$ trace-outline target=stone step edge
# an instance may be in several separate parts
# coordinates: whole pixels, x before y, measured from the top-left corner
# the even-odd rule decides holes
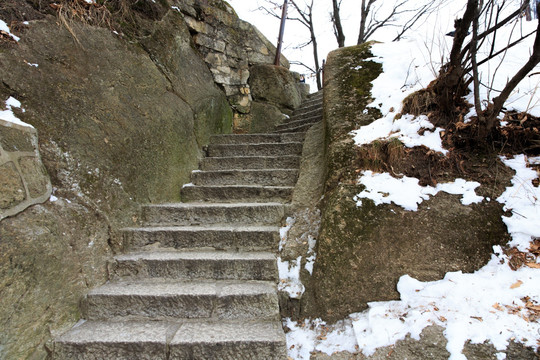
[[[256,261],[260,260],[267,261],[277,261],[277,255],[269,251],[242,251],[220,250],[215,250],[207,248],[173,249],[161,248],[163,249],[154,249],[150,250],[134,251],[124,254],[116,255],[113,259],[118,262],[125,261],[161,261],[191,260],[230,261]]]
[[[279,342],[285,344],[285,336],[279,321],[239,319],[232,320],[188,319],[175,319],[174,321],[146,320],[109,321],[91,320],[82,320],[69,330],[55,339],[55,344],[76,344],[95,343],[124,344],[157,343],[170,344],[175,337],[181,336],[182,326],[197,327],[203,327],[212,333],[193,332],[189,335],[195,338],[193,343],[201,343],[196,337],[203,339],[203,335],[210,335],[214,343],[265,341]],[[232,327],[240,330],[246,329],[245,333],[237,334],[232,340],[229,332],[223,332],[222,329]],[[266,336],[258,339],[252,327],[263,329]]]
[[[200,296],[214,296],[221,297],[232,296],[257,295],[262,294],[277,295],[276,283],[272,281],[258,280],[214,280],[210,279],[204,280],[200,279],[192,280],[181,280],[165,278],[152,279],[118,280],[110,281],[101,286],[91,289],[86,296],[89,298],[95,296],[135,296],[142,297],[146,296],[150,297],[185,296],[195,297]],[[246,292],[232,291],[231,288],[239,287]]]
[[[231,224],[223,223],[214,223],[206,225],[166,225],[162,224],[158,226],[149,226],[131,227],[121,228],[119,232],[132,232],[136,231],[147,232],[170,231],[184,231],[188,232],[201,231],[227,231],[225,232],[238,231],[246,232],[257,231],[274,232],[279,230],[279,226],[265,225],[236,224],[238,223]]]
[[[322,120],[322,116],[315,116],[317,117],[304,118],[292,120],[291,121],[282,123],[283,124],[276,125],[276,129],[284,128],[288,128],[294,126],[312,123],[316,123]]]

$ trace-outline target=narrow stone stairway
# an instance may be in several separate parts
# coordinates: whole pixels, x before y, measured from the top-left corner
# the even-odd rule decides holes
[[[108,283],[89,292],[82,302],[81,310],[84,320],[54,341],[53,359],[286,359],[286,342],[280,319],[277,292],[278,275],[276,257],[279,238],[279,225],[285,214],[285,204],[289,202],[298,176],[303,138],[308,127],[321,119],[322,93],[316,93],[287,121],[270,134],[222,135],[212,137],[206,157],[200,162],[200,170],[192,172],[192,184],[185,185],[181,191],[182,203],[145,206],[143,210],[144,227],[123,229],[124,241],[130,252],[115,257]]]

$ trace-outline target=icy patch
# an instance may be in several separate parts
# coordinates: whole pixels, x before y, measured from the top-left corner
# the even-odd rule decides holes
[[[58,198],[56,196],[52,195],[51,195],[49,199],[50,202],[54,202],[58,201]]]
[[[12,97],[9,97],[5,104],[6,110],[4,110],[0,111],[0,119],[19,125],[33,128],[33,126],[29,124],[22,121],[16,117],[12,110],[12,108],[21,108],[21,102],[16,99]],[[24,112],[24,109],[20,110]]]
[[[481,202],[484,198],[475,194],[475,190],[480,184],[476,182],[470,182],[463,179],[457,179],[452,183],[438,184],[436,188],[429,186],[420,186],[418,179],[405,176],[399,179],[393,177],[388,173],[374,173],[371,171],[363,171],[358,183],[363,185],[367,188],[353,198],[356,202],[358,206],[362,206],[362,199],[372,199],[376,205],[393,203],[402,207],[408,211],[417,211],[419,204],[435,195],[440,191],[463,196],[461,200],[462,204],[466,205]]]
[[[2,20],[0,20],[0,31],[3,31],[13,38],[14,40],[18,42],[20,39],[20,38],[10,32],[10,30],[7,24]]]
[[[540,162],[540,157],[527,159],[525,155],[518,155],[511,159],[502,158],[504,164],[517,172],[512,180],[512,186],[508,187],[504,193],[496,200],[504,205],[504,211],[512,211],[512,217],[503,216],[503,221],[507,225],[508,231],[512,236],[512,240],[508,245],[517,247],[521,251],[525,252],[529,246],[530,241],[534,238],[540,237],[540,187],[534,187],[531,181],[540,175],[534,170],[527,167],[527,162],[534,164]]]
[[[288,293],[290,298],[300,298],[303,293],[304,293],[305,289],[304,285],[300,282],[300,276],[301,262],[302,256],[299,256],[296,260],[286,261],[282,261],[280,256],[277,261],[280,281],[279,280],[278,290]]]

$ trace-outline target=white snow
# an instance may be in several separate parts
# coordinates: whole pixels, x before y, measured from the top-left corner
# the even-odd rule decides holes
[[[447,150],[443,148],[440,133],[444,130],[438,126],[435,130],[432,123],[428,120],[427,116],[422,115],[416,117],[409,114],[404,115],[395,120],[396,112],[392,111],[385,116],[368,125],[364,126],[357,130],[352,131],[355,142],[359,146],[370,143],[379,139],[385,139],[398,138],[406,147],[413,147],[423,145],[437,152],[446,154]],[[418,134],[422,129],[423,135]]]
[[[294,224],[296,220],[292,217],[287,217],[285,226],[281,227],[280,230],[280,240],[278,249],[280,253],[283,249],[283,247],[287,241],[288,233],[291,228]]]
[[[302,322],[295,322],[288,318],[285,318],[283,324],[291,330],[286,333],[288,348],[288,356],[293,359],[302,359],[309,360],[311,351],[320,351],[330,355],[336,352],[344,351],[355,352],[356,341],[350,319],[339,322],[335,325],[329,326],[323,321],[319,319],[311,321],[307,319]]]
[[[308,255],[306,258],[305,268],[312,276],[313,272],[313,268],[316,258],[315,245],[316,247],[316,240],[313,236],[309,235],[308,236]]]
[[[286,292],[290,298],[300,298],[304,292],[305,288],[300,279],[301,261],[303,256],[299,256],[296,260],[286,261],[282,260],[281,256],[278,256],[277,261],[279,276],[278,290]],[[288,240],[288,232],[295,223],[295,219],[292,217],[287,217],[285,226],[280,228],[280,235],[279,252],[283,251],[283,248]]]
[[[537,172],[532,169],[527,167],[527,163],[535,164],[540,161],[540,157],[528,159],[522,154],[511,159],[503,158],[504,163],[509,167],[516,171],[516,175],[512,178],[512,186],[507,188],[506,191],[496,200],[504,204],[504,210],[512,210],[512,216],[503,216],[503,220],[512,236],[512,241],[509,245],[517,247],[521,251],[526,251],[529,246],[530,241],[535,237],[540,238],[540,187],[533,187],[532,180],[540,176]]]
[[[299,256],[297,259],[289,261],[282,261],[281,257],[278,257],[277,264],[278,262],[279,279],[278,290],[288,293],[290,298],[300,298],[303,293],[304,293],[305,289],[304,285],[300,282],[300,276],[301,262],[302,256]]]
[[[426,186],[420,186],[418,179],[405,176],[401,178],[396,178],[387,173],[376,173],[369,170],[362,172],[358,182],[367,188],[353,198],[357,202],[357,206],[362,206],[362,199],[372,199],[376,205],[393,203],[400,206],[409,211],[418,211],[418,205],[431,196],[435,196],[440,191],[462,196],[461,203],[467,205],[484,201],[483,197],[476,195],[475,190],[480,184],[477,182],[473,182],[458,178],[454,182],[438,184],[436,187]]]
[[[0,19],[0,31],[3,31],[13,38],[14,40],[18,42],[20,39],[20,38],[10,32],[10,30],[8,26],[4,21]]]
[[[0,119],[19,125],[33,128],[33,126],[29,124],[22,121],[16,117],[12,110],[12,108],[21,108],[21,102],[16,99],[12,97],[9,97],[7,101],[5,103],[6,110],[0,110]],[[24,109],[21,109],[22,112],[24,112]]]

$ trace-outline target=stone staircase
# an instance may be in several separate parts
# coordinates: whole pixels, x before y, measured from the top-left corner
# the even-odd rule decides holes
[[[298,176],[303,139],[307,128],[320,119],[322,93],[314,94],[286,123],[277,127],[275,134],[223,135],[213,137],[198,171],[192,173],[192,183],[182,187],[181,194],[184,203],[145,206],[143,210],[144,227],[123,229],[123,235],[130,252],[115,257],[108,283],[89,292],[82,302],[81,309],[85,320],[63,335],[55,339],[52,358],[57,359],[286,359],[286,343],[280,319],[277,292],[278,273],[276,259],[280,223],[285,214],[285,204],[290,202],[294,185]]]

